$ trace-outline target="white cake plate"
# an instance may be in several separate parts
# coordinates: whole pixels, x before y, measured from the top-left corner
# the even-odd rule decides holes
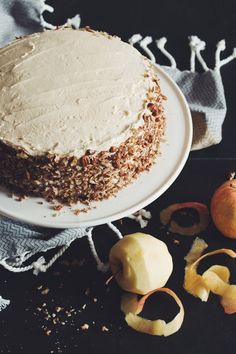
[[[66,207],[55,217],[55,212],[50,204],[40,198],[32,197],[26,200],[20,202],[10,197],[8,192],[4,188],[0,188],[0,213],[11,218],[39,226],[55,228],[72,228],[82,226],[93,226],[111,222],[131,214],[146,206],[155,200],[168,189],[180,173],[187,159],[191,147],[192,137],[192,122],[191,115],[186,100],[178,87],[168,75],[158,66],[156,66],[157,74],[160,79],[161,88],[163,93],[168,99],[165,104],[165,110],[167,126],[165,140],[167,141],[161,145],[161,156],[158,157],[156,162],[149,172],[145,172],[133,183],[119,192],[116,197],[100,202],[92,203],[93,208],[86,213],[81,213],[77,216],[72,212],[71,208]],[[79,204],[72,209],[82,208]],[[39,202],[43,202],[42,206]]]

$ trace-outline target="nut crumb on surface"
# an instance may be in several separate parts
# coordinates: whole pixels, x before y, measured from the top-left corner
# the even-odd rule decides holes
[[[74,215],[78,216],[78,214],[79,216],[81,212],[80,209],[76,209],[75,211],[74,209]]]
[[[59,211],[63,209],[65,207],[63,205],[59,204],[57,205],[56,205],[53,207],[54,211]]]
[[[25,196],[21,196],[19,199],[19,201],[27,200],[30,198],[28,196],[24,195]]]
[[[85,208],[80,208],[76,209],[73,211],[75,216],[76,214],[78,216],[82,213],[86,213],[90,210],[92,209],[89,207]]]

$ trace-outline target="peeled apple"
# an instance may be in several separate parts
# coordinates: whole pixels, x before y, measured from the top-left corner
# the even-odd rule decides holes
[[[162,241],[148,234],[140,233],[133,233],[125,236],[113,246],[110,252],[109,259],[111,270],[116,280],[121,287],[124,290],[138,294],[145,294],[157,288],[161,288],[165,285],[171,274],[173,269],[173,265],[172,258],[165,243]]]

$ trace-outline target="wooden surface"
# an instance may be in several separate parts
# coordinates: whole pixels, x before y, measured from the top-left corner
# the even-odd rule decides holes
[[[184,272],[184,256],[188,251],[194,238],[169,235],[160,227],[159,212],[162,208],[174,202],[189,201],[196,201],[208,204],[214,190],[225,178],[228,171],[236,169],[236,145],[235,141],[236,123],[236,102],[235,98],[236,84],[236,62],[232,62],[222,69],[228,112],[223,128],[223,140],[219,145],[197,152],[191,153],[185,167],[177,180],[166,193],[148,207],[152,214],[152,218],[147,228],[142,231],[158,236],[166,242],[174,260],[174,271],[167,285],[173,289],[182,299],[186,312],[183,326],[178,333],[167,338],[161,338],[140,334],[128,328],[120,311],[120,301],[121,291],[113,281],[108,288],[105,284],[107,276],[97,272],[95,264],[90,254],[86,239],[75,242],[62,258],[45,274],[41,274],[37,277],[30,273],[24,274],[12,274],[0,268],[1,280],[0,292],[3,297],[11,299],[11,305],[0,314],[0,353],[44,354],[49,353],[87,353],[140,354],[145,352],[151,354],[235,354],[236,336],[235,338],[236,315],[225,315],[217,297],[212,295],[206,304],[188,295],[182,288]],[[224,37],[227,41],[228,48],[222,56],[230,54],[236,43],[236,30],[235,26],[236,4],[234,0],[212,2],[208,1],[125,1],[107,2],[86,0],[56,0],[47,2],[55,5],[55,13],[47,15],[47,20],[61,25],[67,17],[71,17],[76,13],[80,13],[82,18],[82,26],[89,25],[93,28],[107,31],[121,36],[125,41],[133,34],[138,32],[158,38],[164,35],[168,38],[168,47],[177,59],[178,66],[183,69],[189,68],[189,53],[187,36],[195,34],[207,42],[207,48],[204,55],[209,66],[213,66],[216,42]],[[168,298],[159,296],[148,303],[147,314],[153,318],[161,316],[167,320],[175,316],[176,306]],[[96,245],[102,258],[106,260],[111,246],[116,240],[105,225],[97,228],[95,232]],[[212,224],[203,236],[211,249],[226,247],[236,248],[236,241],[228,240],[219,234]],[[236,281],[235,262],[224,256],[219,256],[201,265],[203,271],[210,264],[218,262],[229,266],[233,275],[232,280]],[[124,235],[140,230],[139,225],[129,219],[117,224]],[[80,326],[86,323],[90,325],[88,331],[82,331]],[[168,64],[159,53],[158,62],[162,64]],[[47,321],[46,310],[52,315],[51,320]],[[56,307],[63,307],[65,311],[56,312]],[[104,332],[100,329],[105,325],[110,331]],[[59,318],[59,323],[51,323],[54,318]],[[51,330],[50,336],[45,334],[46,329]],[[50,289],[47,294],[40,293],[46,289]],[[175,239],[180,240],[179,244],[174,243]],[[90,293],[84,294],[89,287]]]

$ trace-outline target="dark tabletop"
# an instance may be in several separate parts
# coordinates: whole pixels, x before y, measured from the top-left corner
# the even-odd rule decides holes
[[[120,310],[120,290],[113,280],[108,287],[104,284],[108,276],[97,271],[95,263],[90,253],[86,238],[75,242],[47,273],[35,276],[31,273],[15,274],[0,269],[1,281],[0,292],[3,297],[11,299],[11,305],[0,313],[0,352],[17,354],[50,353],[90,353],[139,354],[143,353],[176,354],[235,354],[236,338],[235,334],[236,322],[236,315],[225,315],[219,303],[219,298],[212,295],[206,304],[184,292],[182,287],[184,272],[184,258],[194,238],[168,234],[160,227],[159,214],[161,209],[174,202],[196,201],[208,204],[214,190],[226,177],[228,172],[236,168],[236,145],[235,141],[236,123],[236,61],[221,68],[228,110],[223,127],[223,141],[216,146],[195,152],[191,152],[185,167],[173,185],[156,201],[146,208],[152,212],[152,219],[143,231],[155,235],[166,242],[174,260],[174,270],[167,284],[181,297],[185,308],[185,317],[183,325],[179,332],[167,338],[150,336],[136,332],[128,327]],[[195,1],[187,0],[106,1],[76,0],[56,0],[47,2],[55,6],[55,13],[45,15],[47,21],[57,24],[62,24],[76,13],[80,13],[82,20],[82,27],[88,25],[93,28],[115,34],[126,40],[133,34],[151,35],[155,39],[165,35],[168,39],[168,46],[175,55],[179,69],[189,69],[188,35],[196,35],[207,42],[207,47],[203,55],[211,68],[214,64],[215,43],[224,37],[227,42],[227,49],[222,55],[229,55],[236,44],[236,0]],[[177,309],[174,303],[166,297],[160,295],[147,302],[146,315],[170,320],[175,314]],[[105,225],[95,229],[94,236],[100,257],[106,262],[110,247],[116,240]],[[203,236],[209,245],[209,249],[228,247],[236,248],[236,241],[224,238],[211,224]],[[236,281],[235,263],[224,256],[220,256],[202,264],[200,271],[206,269],[209,264],[218,263],[228,265],[232,272],[232,280]],[[140,227],[133,221],[125,219],[116,223],[124,234],[140,231]],[[160,64],[168,64],[160,52],[157,59]],[[89,324],[89,330],[80,330],[83,324]],[[110,331],[102,331],[102,326],[106,326]],[[175,240],[180,240],[178,245]]]

